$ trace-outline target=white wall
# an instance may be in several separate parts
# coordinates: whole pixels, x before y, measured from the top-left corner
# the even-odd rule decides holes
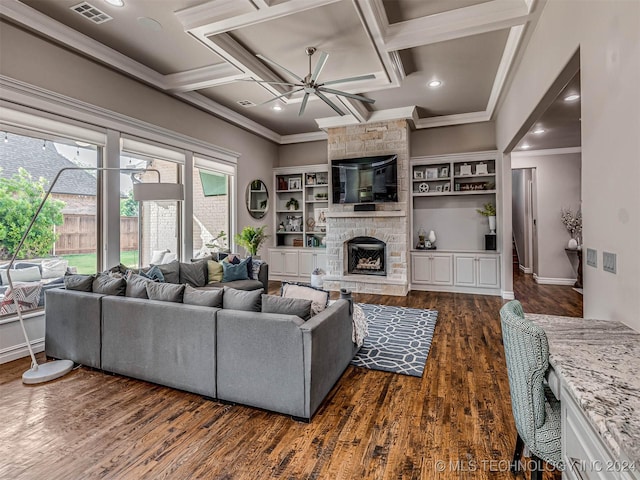
[[[496,150],[495,122],[481,122],[476,123],[417,130],[410,132],[410,153],[411,157],[482,151]]]
[[[640,331],[640,257],[637,247],[640,231],[640,109],[640,2],[632,0],[578,2],[563,0],[548,0],[528,44],[496,119],[497,148],[504,150],[576,50],[580,49],[582,120],[582,181],[584,237],[584,246],[597,249],[599,257],[598,268],[584,267],[584,317],[619,320]],[[602,250],[617,253],[618,274],[614,275],[602,270]],[[510,196],[505,199],[505,209],[510,201]]]
[[[328,164],[328,151],[327,140],[322,141],[308,142],[304,143],[281,145],[278,150],[279,157],[278,162],[279,167],[299,166],[323,164]]]
[[[579,153],[575,153],[555,155],[535,155],[536,152],[527,152],[526,156],[520,156],[516,153],[512,154],[512,168],[536,168],[537,192],[538,267],[537,276],[551,282],[555,279],[558,283],[575,281],[576,274],[570,258],[565,250],[568,242],[571,237],[561,221],[561,208],[570,208],[574,213],[581,206],[581,158]],[[517,226],[514,220],[513,228],[515,232]],[[514,193],[516,189],[515,183],[513,189]]]

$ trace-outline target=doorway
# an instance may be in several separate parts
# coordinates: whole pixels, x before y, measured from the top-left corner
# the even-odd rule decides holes
[[[537,198],[536,168],[513,168],[512,173],[512,220],[513,242],[516,255],[518,269],[525,274],[531,274],[538,275],[538,243],[537,220]]]

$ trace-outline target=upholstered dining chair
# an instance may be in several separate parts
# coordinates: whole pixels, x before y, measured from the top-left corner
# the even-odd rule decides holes
[[[517,431],[516,445],[511,469],[514,474],[519,471],[524,444],[531,453],[531,480],[542,480],[543,461],[557,468],[562,467],[561,448],[561,424],[560,403],[545,383],[545,375],[549,366],[549,349],[546,335],[543,329],[526,319],[520,302],[514,300],[504,305],[500,311],[503,339],[511,397],[512,409]]]

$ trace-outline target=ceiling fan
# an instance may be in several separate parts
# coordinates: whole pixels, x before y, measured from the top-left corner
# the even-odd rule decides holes
[[[262,84],[280,85],[284,86],[295,87],[291,90],[283,94],[277,96],[261,104],[262,105],[284,97],[288,97],[298,92],[304,91],[304,94],[298,116],[302,116],[305,110],[310,95],[314,94],[328,105],[337,113],[342,116],[346,115],[337,105],[328,98],[325,94],[331,94],[351,98],[363,102],[374,104],[375,100],[359,95],[354,94],[326,87],[329,85],[355,81],[366,80],[375,78],[374,74],[363,75],[335,80],[319,83],[318,78],[328,59],[328,53],[322,52],[312,74],[311,58],[317,50],[315,47],[307,47],[305,51],[308,57],[309,63],[309,72],[303,79],[276,62],[258,54],[257,57],[266,62],[282,70],[295,79],[296,83],[288,82],[283,82],[263,81],[251,79],[246,79],[246,81],[251,81]]]

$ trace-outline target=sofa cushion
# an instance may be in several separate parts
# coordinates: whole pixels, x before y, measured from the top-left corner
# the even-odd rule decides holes
[[[46,279],[62,277],[66,272],[68,265],[68,260],[61,258],[50,258],[48,259],[44,259],[41,264],[42,268],[42,278]]]
[[[236,264],[224,261],[222,262],[223,270],[223,282],[229,282],[239,280],[248,280],[249,278],[247,268],[247,264],[249,259],[247,258]]]
[[[223,266],[219,262],[212,260],[207,260],[208,276],[208,283],[221,282],[223,278]]]
[[[147,284],[154,281],[145,277],[146,276],[130,273],[126,279],[126,287],[125,296],[129,297],[138,298],[142,298],[147,299],[148,297],[146,289]]]
[[[183,296],[185,288],[185,285],[165,283],[148,282],[146,287],[148,298],[152,300],[181,303],[183,300]]]
[[[207,284],[206,286],[200,288],[222,288],[227,287],[247,291],[259,289],[261,288],[264,289],[264,285],[260,281],[256,280],[236,280],[238,281],[226,282],[216,282]]]
[[[17,269],[11,269],[11,278],[13,282],[29,282],[40,281],[42,277],[41,278],[40,270],[38,266],[29,266],[29,267]],[[10,284],[7,275],[7,270],[0,270],[0,275],[2,279],[2,284],[6,285]]]
[[[261,311],[261,296],[264,291],[263,289],[248,291],[225,287],[223,297],[223,308],[237,310],[259,312]]]
[[[312,301],[310,300],[294,298],[287,298],[274,295],[269,295],[263,294],[261,298],[262,302],[262,306],[261,309],[262,313],[272,313],[290,315],[295,315],[304,320],[308,320],[311,316],[311,309]]]
[[[312,302],[311,311],[313,316],[324,310],[328,304],[330,292],[308,286],[294,283],[290,283],[282,282],[281,297],[294,298],[311,300]]]
[[[165,282],[165,278],[159,266],[155,265],[146,270],[142,269],[137,272],[139,275],[152,281]],[[133,273],[137,273],[134,270]]]
[[[180,276],[179,271],[180,265],[178,261],[174,261],[166,264],[157,265],[164,277],[164,281],[168,283],[179,284],[180,282]]]
[[[124,296],[126,291],[127,281],[123,278],[114,278],[105,274],[100,274],[95,277],[92,286],[92,291],[95,293],[99,293],[107,295],[111,295]]]
[[[67,290],[73,290],[87,292],[92,292],[92,288],[95,275],[70,274],[66,274],[64,278],[64,285]]]
[[[186,304],[211,307],[222,308],[223,304],[223,297],[224,289],[198,289],[194,288],[189,285],[186,285],[183,298],[183,303]]]
[[[188,284],[194,287],[201,287],[208,283],[208,272],[207,263],[203,261],[198,261],[194,263],[179,263],[179,282],[182,284]]]

